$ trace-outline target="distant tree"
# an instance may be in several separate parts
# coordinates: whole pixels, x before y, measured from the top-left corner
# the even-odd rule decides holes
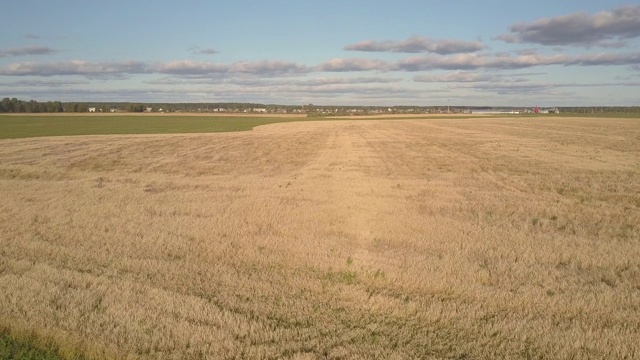
[[[4,97],[0,103],[0,112],[13,112],[13,105],[11,101],[8,97]]]
[[[25,112],[25,109],[24,102],[20,101],[16,98],[12,98],[11,101],[11,107],[12,111],[10,112]]]
[[[65,110],[64,109],[61,102],[57,101],[49,101],[45,104],[46,108],[46,112],[54,113],[57,112],[62,112]]]
[[[33,100],[30,100],[26,105],[26,107],[25,112],[34,113],[40,113],[42,109],[41,109],[40,105],[37,101]]]
[[[144,105],[142,104],[129,104],[127,108],[128,111],[133,112],[143,112],[144,110]]]

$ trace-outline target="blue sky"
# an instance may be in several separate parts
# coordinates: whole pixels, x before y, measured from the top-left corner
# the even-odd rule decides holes
[[[276,1],[162,1],[22,0],[3,3],[0,44],[0,97],[15,97],[25,100],[179,102],[255,102],[271,104],[367,105],[570,106],[610,105],[640,106],[640,1],[595,0],[483,1],[460,0]]]

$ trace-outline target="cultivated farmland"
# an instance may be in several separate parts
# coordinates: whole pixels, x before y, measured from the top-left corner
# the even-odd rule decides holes
[[[632,119],[563,118],[519,118],[352,120],[283,123],[260,126],[248,132],[208,134],[71,136],[0,140],[0,321],[12,337],[51,347],[55,343],[64,356],[170,359],[193,358],[391,359],[418,358],[487,359],[501,358],[614,359],[640,358],[640,121]]]

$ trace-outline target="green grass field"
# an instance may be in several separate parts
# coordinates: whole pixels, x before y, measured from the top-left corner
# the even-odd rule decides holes
[[[0,139],[54,136],[79,135],[135,134],[202,133],[240,131],[252,130],[256,126],[279,122],[296,121],[304,118],[290,117],[262,117],[216,116],[188,116],[178,115],[174,116],[160,115],[115,115],[111,116],[81,115],[1,115],[0,119]]]

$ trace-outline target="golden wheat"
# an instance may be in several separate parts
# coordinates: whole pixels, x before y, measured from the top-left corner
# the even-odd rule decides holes
[[[447,358],[470,359],[517,358],[640,358],[640,122],[634,120],[537,118],[453,119],[435,120],[351,121],[307,122],[267,125],[245,133],[133,136],[91,136],[6,140],[0,141],[0,324],[17,333],[30,331],[93,357],[174,359],[189,358],[363,358]]]

